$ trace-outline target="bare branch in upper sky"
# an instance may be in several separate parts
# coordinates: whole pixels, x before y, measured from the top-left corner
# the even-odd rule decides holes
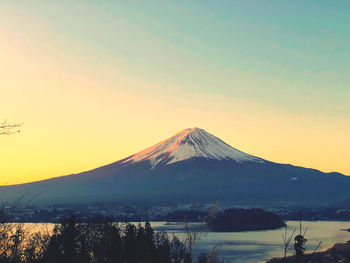
[[[20,132],[19,128],[24,124],[22,123],[8,123],[6,120],[0,123],[0,135],[8,135]]]

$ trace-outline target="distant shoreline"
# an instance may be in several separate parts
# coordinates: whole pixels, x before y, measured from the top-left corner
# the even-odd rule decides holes
[[[125,220],[126,219],[120,220],[112,220],[115,222],[120,222],[118,223],[127,222],[147,222],[145,221],[154,222],[162,222],[169,223],[173,225],[174,225],[178,223],[183,223],[186,221],[182,220],[176,220],[156,219],[149,220],[141,219],[142,220],[136,219],[131,219],[133,218]],[[41,223],[46,224],[44,223],[55,224],[60,224],[60,222],[55,220],[47,220],[43,221],[39,220],[17,220],[19,221],[13,220],[8,220],[10,221],[6,223],[31,223],[36,224]],[[333,222],[349,222],[350,225],[350,220],[330,219],[309,220],[306,219],[301,221],[306,222],[328,222],[326,221]],[[94,222],[89,220],[85,221],[85,220],[80,221],[78,220],[79,223],[83,223]],[[293,221],[298,221],[300,220],[292,219],[286,219],[288,220],[283,220],[284,222]],[[200,220],[192,220],[188,222],[192,223],[201,222]],[[338,229],[341,231],[345,231],[349,232],[350,228],[348,229]],[[242,231],[238,231],[236,232],[240,232]]]

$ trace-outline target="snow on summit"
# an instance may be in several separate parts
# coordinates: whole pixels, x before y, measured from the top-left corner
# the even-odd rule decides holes
[[[181,161],[195,157],[220,160],[227,159],[231,159],[241,163],[246,161],[257,162],[264,162],[264,160],[242,152],[232,147],[213,135],[200,128],[189,128],[181,131],[169,138],[153,146],[131,156],[124,160],[123,163],[132,162],[150,161],[153,168],[161,162],[165,164],[169,164]]]

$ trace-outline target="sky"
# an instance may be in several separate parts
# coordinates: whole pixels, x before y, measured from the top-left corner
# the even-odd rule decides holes
[[[220,138],[235,148],[271,161],[313,168],[327,172],[336,171],[350,175],[350,86],[350,1],[267,1],[261,0],[237,1],[72,1],[64,0],[8,1],[0,0],[0,120],[24,123],[19,134],[0,137],[0,185],[24,183],[89,170],[118,160],[151,146],[185,128],[200,127]]]

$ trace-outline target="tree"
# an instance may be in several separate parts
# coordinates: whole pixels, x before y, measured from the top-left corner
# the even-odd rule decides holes
[[[188,260],[190,259],[190,255],[187,251],[185,246],[179,239],[179,238],[174,235],[171,241],[170,248],[171,246],[171,252],[170,250],[171,255],[171,259],[172,257],[174,263],[190,262]]]
[[[128,263],[138,263],[139,256],[138,249],[137,230],[137,228],[132,224],[127,224],[126,226],[124,239],[125,249],[125,261]]]
[[[302,258],[304,254],[305,248],[304,246],[307,241],[307,239],[303,236],[305,235],[297,235],[294,240],[295,240],[294,248],[295,250],[295,258],[297,263],[301,262]]]
[[[110,262],[123,262],[123,247],[122,240],[120,234],[120,229],[117,227],[113,227],[113,225],[110,225],[109,235],[110,243],[108,247],[107,253],[107,257]]]
[[[77,226],[75,217],[72,213],[71,215],[68,219],[67,222],[62,224],[62,231],[61,231],[63,239],[63,249],[66,261],[66,262],[70,262],[74,263],[74,261],[76,257],[76,249]]]
[[[17,129],[23,125],[23,123],[8,123],[6,120],[0,123],[0,135],[8,135],[20,132],[20,131],[21,130]]]
[[[301,263],[304,255],[305,249],[305,245],[307,241],[306,237],[305,239],[305,235],[306,233],[308,228],[306,226],[304,233],[302,233],[302,213],[303,212],[299,211],[299,235],[295,236],[294,240],[295,242],[294,246],[295,254],[295,259],[296,263]]]

